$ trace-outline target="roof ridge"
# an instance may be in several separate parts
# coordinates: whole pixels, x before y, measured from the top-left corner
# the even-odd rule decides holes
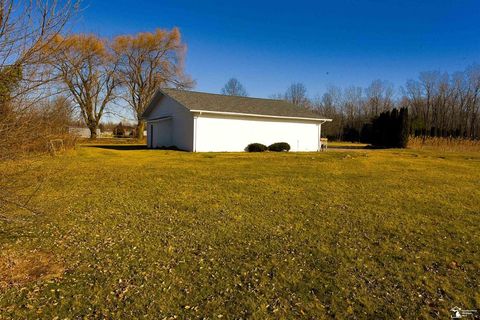
[[[267,100],[272,101],[283,102],[291,104],[289,101],[282,100],[280,99],[264,98],[245,96],[238,96],[221,94],[215,93],[203,92],[199,91],[187,90],[172,88],[164,88],[159,90],[169,90],[181,92],[185,92],[203,94],[210,95],[227,97],[242,98],[248,99]]]

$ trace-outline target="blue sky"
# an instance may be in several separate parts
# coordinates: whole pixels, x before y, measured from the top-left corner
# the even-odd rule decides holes
[[[251,96],[264,97],[284,91],[293,82],[304,82],[311,97],[324,92],[327,85],[347,86],[352,85],[366,86],[374,79],[390,80],[397,87],[404,84],[407,79],[417,77],[419,72],[429,70],[450,71],[461,70],[473,63],[480,63],[480,0],[432,0],[416,1],[378,0],[352,1],[348,0],[326,1],[220,1],[168,0],[164,1],[86,0],[76,31],[92,32],[109,37],[125,33],[132,33],[179,26],[188,49],[185,69],[197,82],[196,90],[217,93],[230,77],[236,77],[243,83]]]

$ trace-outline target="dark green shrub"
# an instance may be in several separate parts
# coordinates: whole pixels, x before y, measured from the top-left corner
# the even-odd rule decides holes
[[[267,150],[267,146],[264,145],[260,143],[252,143],[247,146],[245,150],[248,152],[265,152]]]
[[[279,142],[277,143],[271,144],[268,148],[269,151],[278,152],[284,152],[282,151],[288,152],[291,148],[289,144],[285,142]]]

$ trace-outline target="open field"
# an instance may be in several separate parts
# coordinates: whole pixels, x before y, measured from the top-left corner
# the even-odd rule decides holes
[[[33,161],[0,163],[3,178],[15,174],[19,184],[31,185],[20,192],[28,194],[39,188],[28,204],[36,213],[12,206],[0,215],[0,318],[141,318],[256,318],[337,318],[384,319],[447,318],[451,307],[480,308],[480,152],[442,153],[432,150],[332,150],[325,153],[203,154],[139,149],[134,146],[82,147],[56,158],[43,157]]]

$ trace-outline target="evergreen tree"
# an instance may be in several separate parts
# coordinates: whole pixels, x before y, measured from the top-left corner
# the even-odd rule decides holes
[[[402,148],[406,148],[406,147],[408,143],[409,131],[410,133],[408,114],[408,109],[406,108],[401,108],[400,111],[400,124],[399,135],[398,139],[399,143],[398,147]]]
[[[370,143],[376,147],[399,148],[406,148],[408,141],[409,130],[408,109],[406,108],[399,109],[400,111],[394,108],[392,111],[386,111],[382,113],[377,117],[372,120],[371,124],[365,124],[362,129],[360,138],[362,142]]]

